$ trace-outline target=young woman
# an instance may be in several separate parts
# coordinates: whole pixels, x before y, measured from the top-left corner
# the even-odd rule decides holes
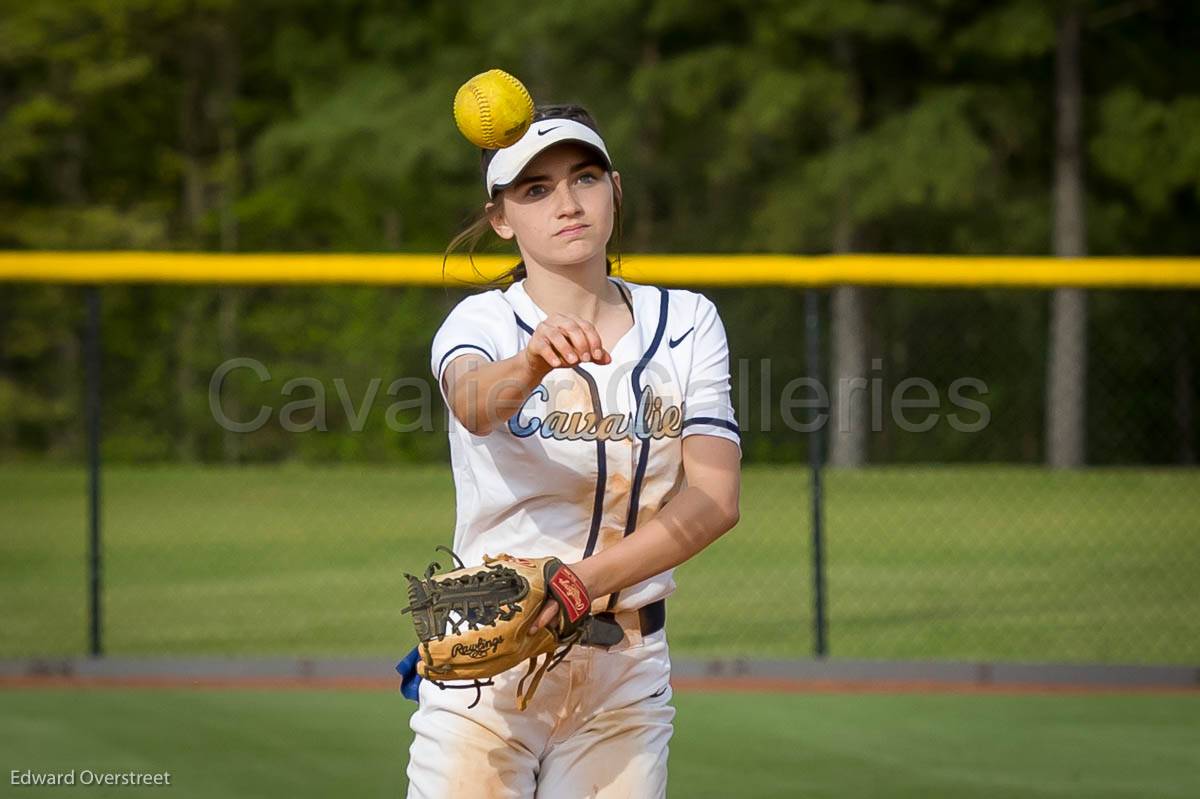
[[[483,156],[487,194],[484,223],[503,239],[514,241],[522,257],[506,286],[469,296],[453,309],[433,339],[431,366],[451,414],[449,437],[457,498],[454,549],[468,566],[480,564],[484,555],[558,556],[584,581],[596,612],[609,614],[624,630],[623,642],[608,649],[577,647],[545,678],[526,711],[517,710],[515,685],[524,669],[501,674],[472,709],[476,691],[444,690],[426,680],[406,693],[419,695],[408,768],[409,797],[662,797],[665,793],[668,743],[672,730],[670,667],[665,629],[665,600],[675,587],[671,572],[735,525],[739,518],[740,440],[730,398],[729,354],[723,325],[713,304],[699,293],[634,284],[612,275],[606,249],[620,216],[621,184],[593,118],[577,106],[541,107],[521,141]],[[548,605],[537,624],[550,623],[555,609]]]

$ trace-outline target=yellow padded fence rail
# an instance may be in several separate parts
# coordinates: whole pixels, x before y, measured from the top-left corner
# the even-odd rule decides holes
[[[731,254],[700,254],[692,255],[625,255],[619,273],[631,281],[673,286],[823,286],[841,284],[945,287],[1057,287],[1200,288],[1200,258],[1138,258],[1104,257],[1073,259],[1034,257],[859,255],[806,256]],[[473,284],[499,275],[515,263],[514,256],[477,256],[473,268],[466,257],[451,258],[444,272],[441,254],[223,254],[217,253],[0,251],[0,281],[91,284],[122,283],[262,284],[362,284],[435,286]]]

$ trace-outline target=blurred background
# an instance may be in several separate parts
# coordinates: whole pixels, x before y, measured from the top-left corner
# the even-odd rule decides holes
[[[0,0],[0,247],[7,251],[426,254],[434,261],[483,201],[478,155],[455,130],[450,109],[458,85],[492,66],[518,75],[539,103],[581,102],[597,117],[626,189],[618,253],[850,255],[864,252],[949,258],[965,276],[956,286],[908,286],[899,264],[892,279],[810,287],[816,324],[806,329],[804,288],[688,282],[717,302],[728,332],[745,467],[742,524],[682,570],[669,616],[673,655],[684,660],[835,658],[1193,666],[1200,663],[1199,277],[1162,286],[1153,256],[1194,256],[1200,247],[1200,5],[1163,0],[641,1],[465,4],[364,1]],[[166,257],[158,280],[100,285],[104,654],[108,655],[398,657],[411,646],[401,580],[450,537],[455,517],[444,417],[428,368],[431,334],[466,290],[458,286],[175,283]],[[87,656],[96,643],[90,626],[85,404],[87,289],[70,281],[7,279],[0,291],[0,658]],[[974,256],[1133,257],[1110,285],[970,286]],[[813,434],[790,422],[780,397],[789,381],[807,375],[830,387],[838,421]],[[252,358],[270,374],[233,373],[220,396],[228,416],[247,420],[267,405],[270,419],[250,433],[217,425],[208,395],[214,372],[231,358]],[[897,423],[890,404],[906,380],[927,380],[941,397],[928,430]],[[966,432],[947,423],[949,387],[965,377],[979,382],[965,394],[986,406],[986,424]],[[824,619],[816,618],[812,459],[822,466]],[[433,396],[431,426],[387,392],[397,378],[417,378]],[[866,380],[857,398],[837,389],[848,378]]]
[[[480,200],[477,164],[446,111],[464,77],[498,64],[518,75],[542,102],[581,101],[596,115],[629,183],[623,247],[631,252],[830,251],[1047,254],[1053,250],[1055,180],[1084,179],[1083,208],[1074,211],[1090,254],[1193,254],[1196,169],[1196,8],[1187,2],[866,2],[648,2],[525,4],[503,0],[461,8],[406,2],[48,2],[3,4],[3,243],[6,247],[116,249],[439,251]],[[1055,108],[1077,115],[1078,129],[1056,145]]]

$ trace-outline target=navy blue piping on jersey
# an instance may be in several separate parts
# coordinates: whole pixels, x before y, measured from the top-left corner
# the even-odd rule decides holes
[[[604,490],[607,483],[607,461],[604,440],[597,436],[597,476],[594,494],[593,510],[588,538],[583,557],[591,557],[597,543],[603,508]],[[593,377],[579,366],[574,366],[573,369],[584,378],[588,385],[597,421],[603,416],[598,389]],[[514,310],[514,316],[517,323],[527,334],[532,335],[534,330],[522,320]]]
[[[600,525],[603,513],[603,503],[607,478],[607,464],[604,441],[597,436],[597,478],[592,518],[589,534],[583,557],[588,557],[593,554],[597,543]],[[597,423],[603,416],[598,387],[593,377],[579,366],[574,366],[574,371],[581,375],[588,384],[595,412]]]
[[[665,332],[667,320],[669,295],[666,289],[659,287],[660,301],[658,324],[653,338],[649,346],[633,370],[631,376],[635,402],[640,401],[641,393],[640,377],[658,349]],[[637,467],[631,487],[629,508],[624,533],[626,537],[634,531],[638,514],[640,499],[640,491],[647,465],[652,436],[638,437],[641,442]],[[606,608],[611,611],[615,607],[620,591],[615,591],[610,596]]]
[[[726,428],[738,435],[740,439],[740,428],[732,421],[714,417],[700,417],[698,416],[684,421],[681,427],[685,428],[694,424],[707,424]]]
[[[631,379],[635,401],[640,401],[641,393],[640,377],[660,345],[666,327],[669,295],[665,289],[660,288],[660,304],[658,324],[653,338],[648,348],[632,371]],[[636,522],[640,492],[648,459],[651,436],[639,437],[642,442],[638,465],[631,488],[630,503],[624,535],[628,536],[633,532]]]
[[[438,370],[438,375],[439,381],[447,360],[452,354],[459,350],[467,348],[476,350],[483,354],[489,361],[494,362],[495,358],[483,348],[474,344],[467,343],[457,345],[451,348],[443,357],[439,363]]]

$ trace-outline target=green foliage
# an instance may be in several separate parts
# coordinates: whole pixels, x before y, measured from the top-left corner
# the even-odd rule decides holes
[[[962,52],[979,54],[998,59],[1009,60],[1042,57],[1054,50],[1056,36],[1053,9],[1048,3],[1037,0],[1012,0],[995,4],[957,32],[952,39],[953,46]]]
[[[1188,193],[1193,201],[1200,199],[1200,96],[1182,96],[1168,103],[1144,96],[1132,87],[1121,87],[1102,99],[1099,109],[1098,132],[1092,143],[1092,154],[1103,173],[1126,188],[1146,211],[1160,214],[1171,209],[1178,194]]]
[[[757,231],[763,246],[772,250],[821,250],[824,243],[821,238],[835,224],[839,198],[848,193],[843,213],[855,223],[870,225],[908,208],[931,212],[969,208],[973,204],[975,188],[988,161],[988,152],[965,114],[969,96],[965,90],[942,90],[928,95],[906,111],[861,134],[843,139],[786,176],[756,219]]]
[[[95,204],[81,207],[33,207],[10,219],[0,219],[0,238],[19,242],[31,249],[66,250],[80,249],[91,250],[165,250],[171,243],[161,206],[153,204],[140,204],[123,209],[108,205]]]

